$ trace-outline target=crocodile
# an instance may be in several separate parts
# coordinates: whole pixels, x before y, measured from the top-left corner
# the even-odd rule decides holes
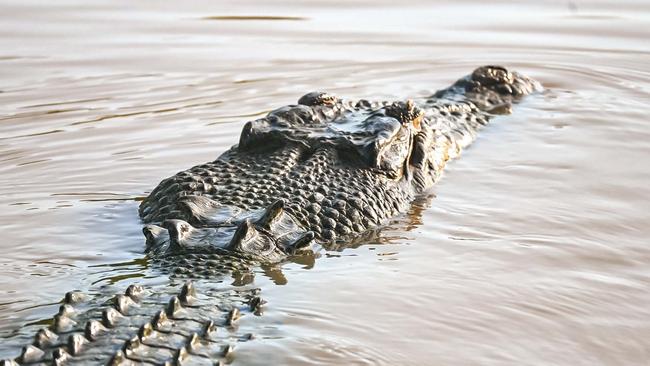
[[[474,140],[478,131],[495,115],[507,114],[522,97],[541,90],[541,85],[531,78],[500,66],[482,66],[450,86],[424,98],[397,102],[345,101],[325,92],[311,92],[299,98],[298,102],[271,111],[265,117],[244,123],[239,142],[215,160],[180,172],[162,181],[140,204],[139,213],[144,224],[145,250],[151,274],[168,276],[170,282],[149,288],[132,283],[121,295],[93,297],[74,291],[66,294],[57,313],[16,358],[2,361],[2,365],[43,364],[218,364],[232,361],[234,344],[255,338],[237,327],[238,318],[248,314],[261,314],[265,301],[250,283],[253,267],[281,263],[323,250],[339,250],[358,242],[404,211],[439,179],[445,165]],[[225,284],[231,276],[239,286]]]

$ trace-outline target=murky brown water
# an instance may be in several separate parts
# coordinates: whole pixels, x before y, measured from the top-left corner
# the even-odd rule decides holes
[[[306,91],[327,90],[345,98],[400,99],[428,94],[485,63],[502,63],[539,79],[549,90],[524,102],[512,116],[497,119],[447,172],[430,196],[418,201],[410,212],[385,230],[378,242],[335,253],[323,253],[313,266],[286,264],[282,276],[256,276],[269,304],[256,341],[240,345],[235,364],[477,364],[650,365],[650,161],[650,107],[650,2],[558,1],[514,5],[507,2],[413,2],[319,1],[306,4],[254,2],[60,1],[50,3],[4,0],[0,2],[0,232],[0,358],[14,356],[26,337],[18,329],[53,314],[61,294],[73,288],[86,290],[108,285],[122,289],[143,275],[141,224],[137,216],[137,201],[167,175],[213,158],[236,141],[242,124],[272,108],[293,102]]]

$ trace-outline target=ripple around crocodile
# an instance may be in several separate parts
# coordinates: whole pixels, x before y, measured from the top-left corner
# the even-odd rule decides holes
[[[343,101],[327,93],[313,92],[302,96],[297,103],[276,109],[263,118],[245,123],[238,143],[215,160],[178,173],[162,181],[140,205],[140,215],[145,223],[146,252],[157,274],[171,277],[170,285],[146,288],[134,284],[110,300],[91,299],[79,292],[67,293],[49,328],[41,329],[16,359],[0,361],[0,365],[109,363],[113,365],[150,364],[211,364],[229,362],[233,355],[233,343],[253,339],[253,334],[241,332],[236,325],[240,315],[260,312],[264,303],[258,289],[246,286],[234,288],[222,285],[220,280],[228,276],[245,276],[255,264],[281,262],[319,247],[330,250],[350,245],[408,208],[410,203],[436,182],[447,162],[473,141],[479,129],[495,115],[509,113],[512,105],[524,96],[541,90],[540,84],[527,77],[499,66],[483,66],[450,86],[423,100],[400,102]]]

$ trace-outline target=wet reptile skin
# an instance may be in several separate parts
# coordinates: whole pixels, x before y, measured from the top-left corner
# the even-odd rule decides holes
[[[282,107],[244,126],[239,143],[211,162],[196,166],[162,181],[140,205],[140,215],[145,223],[146,251],[152,264],[148,271],[170,278],[170,284],[148,289],[132,285],[105,307],[97,300],[86,301],[80,293],[68,293],[50,327],[37,332],[32,345],[25,347],[20,356],[3,364],[69,364],[107,363],[124,365],[142,362],[157,364],[212,364],[230,361],[233,343],[249,340],[252,336],[237,329],[235,320],[244,313],[259,313],[263,302],[254,288],[240,287],[235,290],[219,283],[229,276],[244,278],[254,264],[281,262],[292,256],[322,247],[326,250],[348,245],[406,209],[417,196],[432,186],[439,177],[447,161],[457,156],[475,137],[477,132],[493,115],[506,113],[521,97],[542,89],[538,83],[522,75],[497,66],[485,66],[426,99],[402,102],[345,102],[326,93],[312,92],[300,98],[298,104]]]

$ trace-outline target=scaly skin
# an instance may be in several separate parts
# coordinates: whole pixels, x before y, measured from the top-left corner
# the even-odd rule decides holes
[[[245,273],[256,263],[276,263],[319,246],[330,249],[347,245],[406,209],[415,198],[435,183],[446,164],[474,139],[478,130],[495,114],[507,113],[519,98],[541,89],[538,83],[522,75],[497,66],[484,66],[425,100],[401,102],[345,102],[325,93],[310,93],[300,98],[298,104],[282,107],[244,126],[239,143],[212,162],[196,166],[162,181],[140,205],[140,214],[145,224],[146,250],[156,272],[170,275],[171,283],[152,290],[131,286],[102,311],[94,304],[76,306],[78,294],[68,295],[49,330],[42,330],[17,359],[4,361],[5,364],[110,362],[118,365],[144,361],[155,364],[171,363],[210,364],[229,360],[232,342],[248,340],[249,335],[237,333],[233,325],[241,311],[259,312],[262,302],[255,289],[245,288],[228,292],[216,284],[232,273]],[[188,282],[176,291],[171,285],[180,280]]]

